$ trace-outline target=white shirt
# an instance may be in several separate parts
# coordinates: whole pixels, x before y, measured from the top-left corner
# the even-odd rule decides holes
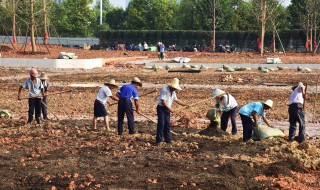
[[[28,78],[27,80],[23,82],[21,86],[23,87],[21,88],[28,88],[29,96],[29,97],[33,97],[42,96],[43,85],[40,79],[38,78],[37,77],[35,83],[32,82],[31,78]]]
[[[174,101],[179,99],[177,97],[175,91],[172,92],[172,94],[168,85],[165,86],[165,88],[164,86],[160,92],[160,96],[159,96],[157,101],[158,105],[163,106],[162,101],[163,100],[167,103],[168,107],[172,107],[171,106],[173,102]]]
[[[290,104],[294,103],[298,103],[302,104],[304,103],[304,99],[301,91],[303,87],[301,84],[300,86],[299,86],[294,90],[290,96],[289,103]]]
[[[143,47],[145,48],[143,49],[148,49],[148,44],[146,43],[144,43]]]
[[[224,95],[220,98],[218,99],[218,103],[228,110],[230,110],[238,106],[237,102],[234,97],[230,94],[226,94]]]
[[[100,101],[102,104],[106,104],[108,100],[108,97],[112,96],[111,90],[110,90],[108,86],[103,86],[105,87],[101,87],[97,94],[96,99]]]

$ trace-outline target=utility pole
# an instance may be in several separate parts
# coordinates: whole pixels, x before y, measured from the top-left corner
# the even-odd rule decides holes
[[[100,26],[102,26],[102,4],[103,0],[100,0]]]
[[[216,42],[216,0],[213,0],[213,50],[212,48],[213,52],[215,52]]]
[[[31,41],[32,49],[32,53],[35,53],[37,51],[36,48],[35,40],[34,36],[35,32],[35,28],[34,13],[34,0],[30,0],[30,14],[31,12],[30,16],[31,15],[30,19],[31,25]]]
[[[46,45],[48,42],[48,37],[47,22],[47,15],[46,4],[46,0],[43,0],[43,6],[44,20],[44,36],[45,34],[44,39],[44,44]]]

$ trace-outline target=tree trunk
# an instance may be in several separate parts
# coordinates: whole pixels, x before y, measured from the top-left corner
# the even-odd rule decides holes
[[[272,50],[274,54],[276,51],[276,32],[274,27],[273,32],[272,44],[273,50]]]
[[[265,34],[266,22],[266,18],[267,4],[266,0],[262,0],[260,5],[261,11],[261,31],[260,29],[261,33],[260,32],[261,47],[260,52],[261,56],[263,55],[264,51],[264,40]]]
[[[212,48],[213,52],[215,52],[216,42],[216,0],[213,0],[213,50]]]
[[[310,26],[310,42],[311,40],[310,48],[310,52],[314,51],[313,50],[313,42],[312,44],[313,40],[313,29],[311,24]]]
[[[16,44],[16,14],[15,10],[16,12],[15,5],[15,0],[12,0],[12,9],[13,13],[11,14],[13,14],[12,27],[12,43],[15,44]]]
[[[48,37],[47,22],[47,15],[46,4],[46,0],[43,0],[43,5],[44,19],[44,44],[46,45],[48,42]]]
[[[31,18],[30,16],[31,26],[31,41],[32,49],[32,53],[35,53],[37,51],[36,48],[35,40],[34,36],[35,32],[35,28],[34,13],[34,0],[30,0],[30,12]]]

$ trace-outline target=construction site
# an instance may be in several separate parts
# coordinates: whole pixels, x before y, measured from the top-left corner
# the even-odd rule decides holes
[[[165,60],[159,60],[156,52],[90,50],[65,48],[49,45],[50,53],[40,54],[29,54],[19,51],[20,47],[13,49],[9,44],[2,44],[0,62],[1,68],[0,81],[1,85],[0,110],[8,110],[10,118],[2,117],[0,124],[0,160],[1,165],[0,178],[0,189],[191,189],[319,189],[320,169],[320,123],[319,97],[320,55],[311,53],[277,53],[273,54],[243,53],[177,52],[166,52]],[[242,122],[237,115],[238,135],[231,135],[231,123],[225,133],[219,127],[207,128],[210,122],[206,117],[207,111],[215,105],[215,101],[209,97],[214,88],[222,89],[234,96],[240,107],[251,102],[263,102],[268,99],[274,100],[274,107],[266,113],[271,124],[284,132],[285,137],[242,142]],[[98,90],[107,81],[114,79],[119,86],[129,83],[133,77],[139,77],[144,85],[139,90],[140,114],[135,113],[135,135],[129,135],[126,122],[123,135],[117,135],[117,105],[107,106],[110,117],[110,131],[104,130],[102,120],[99,121],[97,131],[92,128],[93,104]],[[39,72],[45,72],[49,77],[49,81],[52,87],[47,97],[49,120],[36,127],[27,125],[28,91],[23,89],[21,101],[18,100],[18,88],[29,76],[29,71],[34,64],[57,59],[62,52],[72,52],[78,59],[62,59],[64,62],[53,67],[40,64],[35,67]],[[155,139],[157,124],[156,100],[161,89],[175,77],[179,79],[183,90],[177,92],[178,99],[192,105],[186,109],[174,103],[172,107],[176,111],[171,116],[172,143],[157,145]],[[306,129],[306,142],[300,144],[296,141],[288,142],[289,121],[288,111],[289,97],[293,88],[298,82],[302,82],[307,86],[307,94],[305,103]],[[92,68],[71,67],[77,60],[87,66],[92,64]],[[111,104],[117,103],[110,99]],[[116,89],[111,94],[116,95]]]

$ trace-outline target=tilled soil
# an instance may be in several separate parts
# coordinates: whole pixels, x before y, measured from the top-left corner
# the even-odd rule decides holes
[[[49,75],[50,81],[54,86],[51,93],[73,90],[65,93],[48,96],[48,108],[60,118],[59,123],[49,111],[50,120],[38,128],[25,126],[28,105],[26,99],[18,102],[17,97],[18,86],[27,78],[28,70],[19,68],[2,68],[0,84],[1,93],[0,109],[9,109],[13,115],[13,119],[2,119],[0,123],[0,160],[1,165],[0,178],[0,189],[267,189],[318,189],[320,176],[319,172],[320,144],[317,136],[300,145],[296,142],[289,143],[284,139],[278,138],[242,143],[242,134],[230,135],[230,125],[227,134],[218,129],[207,128],[208,121],[205,117],[206,111],[215,104],[209,100],[188,109],[182,109],[172,115],[173,130],[178,135],[172,135],[173,144],[155,144],[156,123],[140,118],[135,124],[137,134],[131,136],[125,131],[124,135],[118,136],[116,132],[116,105],[108,108],[111,112],[111,131],[102,130],[102,122],[98,122],[98,130],[92,130],[91,119],[93,112],[93,102],[100,85],[112,78],[118,83],[129,83],[133,76],[137,76],[143,81],[143,86],[139,91],[140,95],[156,89],[160,89],[174,77],[178,77],[184,89],[176,94],[180,100],[191,104],[208,98],[214,87],[220,87],[234,95],[240,106],[253,101],[264,101],[269,98],[274,101],[274,108],[266,114],[273,123],[288,121],[287,107],[291,86],[302,80],[315,90],[319,71],[304,73],[291,70],[286,70],[263,73],[256,70],[231,73],[217,72],[212,69],[204,70],[199,74],[181,73],[169,73],[164,70],[155,71],[145,70],[140,66],[121,64],[116,60],[104,68],[95,70],[43,70]],[[315,108],[320,107],[314,90],[308,94],[306,109],[308,125],[314,117],[313,125],[319,122],[320,110]],[[156,118],[155,108],[158,92],[140,98],[141,112],[151,118]],[[221,82],[221,76],[232,74],[232,81]],[[70,87],[71,84],[90,84],[91,87]],[[300,57],[308,60],[310,55],[298,54],[291,57]],[[207,54],[194,53],[195,57],[206,58]],[[268,86],[264,83],[281,83],[281,86]],[[228,59],[220,54],[215,54],[217,59]],[[249,57],[257,55],[240,55],[237,60],[241,62],[242,56]],[[115,56],[121,57],[124,52],[113,52]],[[79,50],[79,54],[86,55],[85,50]],[[240,77],[244,82],[237,82]],[[26,90],[22,96],[27,97]],[[181,108],[174,104],[175,109]]]

